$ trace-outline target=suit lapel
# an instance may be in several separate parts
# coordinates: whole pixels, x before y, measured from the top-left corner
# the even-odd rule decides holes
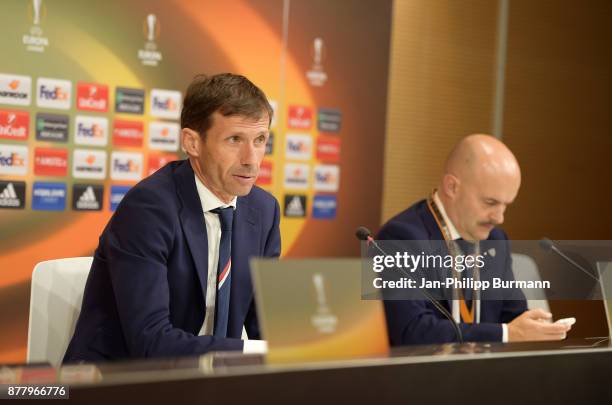
[[[206,293],[208,270],[208,245],[207,234],[202,207],[196,188],[194,173],[188,160],[186,160],[177,168],[174,175],[177,186],[177,192],[181,201],[182,205],[179,215],[187,242],[195,265],[204,298]]]
[[[425,199],[420,205],[417,211],[424,224],[431,242],[430,249],[431,254],[444,256],[449,254],[448,248],[446,246],[443,235]],[[445,289],[444,292],[446,299],[441,302],[445,305],[449,311],[451,311],[452,289]],[[442,272],[436,272],[436,279],[443,282],[447,275]]]

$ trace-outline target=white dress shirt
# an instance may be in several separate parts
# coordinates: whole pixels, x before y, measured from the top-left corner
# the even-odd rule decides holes
[[[217,287],[217,271],[218,265],[221,234],[221,229],[219,215],[210,211],[219,208],[223,208],[232,207],[235,211],[236,207],[237,197],[234,197],[229,203],[225,203],[212,193],[201,181],[194,173],[197,190],[204,214],[205,223],[208,243],[208,263],[207,286],[205,300],[205,318],[201,329],[198,335],[213,335],[214,331],[215,306]],[[248,340],[244,340],[243,353],[265,353],[267,349],[266,341]]]
[[[450,219],[447,215],[443,204],[439,197],[437,192],[434,192],[433,199],[439,210],[445,222],[449,232],[452,240],[457,240],[461,238],[461,236],[454,225]],[[459,301],[455,300],[452,300],[452,315],[456,322],[460,322],[460,314]],[[508,331],[507,324],[502,323],[502,342],[508,342]],[[474,305],[480,305],[480,302],[478,302]]]

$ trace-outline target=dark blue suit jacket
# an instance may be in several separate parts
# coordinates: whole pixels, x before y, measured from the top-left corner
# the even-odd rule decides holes
[[[428,301],[414,300],[385,300],[385,309],[391,345],[443,343],[456,341],[456,335],[450,322]],[[460,323],[464,341],[502,341],[502,323],[508,323],[527,309],[524,295],[519,291],[513,291],[513,300],[481,300],[481,315],[479,324],[470,324]],[[424,199],[391,219],[383,226],[376,237],[381,240],[443,240],[443,236]],[[511,268],[511,258],[507,243],[494,243],[498,247],[495,259],[489,257],[485,263],[489,275],[496,275],[505,280],[514,280]],[[488,240],[493,241],[497,240],[506,241],[507,237],[502,230],[495,228],[490,234]],[[451,312],[451,301],[443,299],[442,304]],[[505,247],[502,251],[498,248]]]
[[[64,358],[64,362],[81,361],[99,361],[132,358],[196,355],[215,350],[242,350],[243,344],[240,338],[244,324],[250,338],[260,338],[256,316],[248,260],[254,256],[278,257],[281,251],[279,225],[280,209],[275,197],[255,186],[249,195],[237,199],[232,236],[232,275],[228,338],[198,335],[204,321],[208,263],[208,243],[202,208],[190,163],[186,160],[171,163],[133,187],[126,195],[101,235],[84,293],[82,308],[75,331]]]

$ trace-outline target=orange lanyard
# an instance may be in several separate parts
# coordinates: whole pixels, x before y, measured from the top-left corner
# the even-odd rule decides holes
[[[449,251],[453,256],[457,256],[457,249],[450,236],[450,232],[442,215],[433,199],[433,195],[436,191],[435,188],[427,200],[427,204],[440,230],[447,245]],[[461,317],[464,323],[474,323],[475,313],[475,308],[474,301],[473,299],[469,309],[463,295],[461,288],[456,288],[459,299]],[[454,276],[458,273],[453,267]]]

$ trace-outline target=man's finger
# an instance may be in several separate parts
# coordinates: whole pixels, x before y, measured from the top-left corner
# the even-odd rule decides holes
[[[570,328],[572,328],[567,325],[563,324],[553,324],[545,323],[541,322],[539,326],[539,331],[543,333],[548,335],[555,334],[563,334],[567,333],[570,329]]]
[[[537,309],[528,310],[528,311],[524,313],[531,319],[552,319],[552,314],[549,312],[539,308]]]

